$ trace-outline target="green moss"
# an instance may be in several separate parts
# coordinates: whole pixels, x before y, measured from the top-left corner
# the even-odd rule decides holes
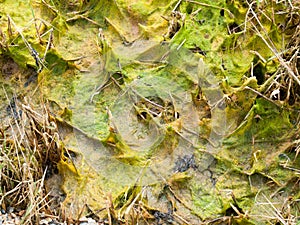
[[[292,127],[289,116],[290,112],[280,109],[276,106],[270,102],[263,99],[257,99],[254,110],[255,116],[260,118],[256,119],[259,121],[253,121],[253,126],[252,130],[254,134],[256,134],[257,138],[273,140],[286,138],[285,136]]]
[[[54,50],[51,50],[47,52],[45,60],[46,60],[48,69],[51,70],[51,74],[54,76],[59,75],[63,75],[61,74],[65,73],[68,68],[68,62],[65,61],[59,54],[59,53]]]
[[[26,44],[20,43],[20,45],[18,46],[9,48],[9,52],[8,54],[12,57],[14,61],[20,65],[21,67],[26,68],[28,64],[34,67],[36,66],[34,58],[31,56],[30,51],[25,45]]]

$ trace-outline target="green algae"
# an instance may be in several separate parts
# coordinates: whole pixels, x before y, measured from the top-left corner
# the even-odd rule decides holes
[[[265,90],[267,75],[275,72],[278,65],[273,53],[259,35],[244,29],[244,21],[249,9],[244,1],[203,1],[204,5],[186,1],[179,5],[180,15],[174,19],[171,12],[177,1],[104,1],[46,1],[49,6],[35,4],[36,16],[45,17],[54,29],[54,47],[46,52],[45,62],[46,68],[39,75],[40,88],[45,98],[57,105],[58,109],[53,109],[58,121],[62,118],[69,123],[58,122],[67,152],[74,152],[61,156],[58,168],[63,179],[62,188],[66,195],[63,205],[70,216],[77,217],[85,204],[95,213],[105,207],[105,195],[110,191],[117,210],[124,216],[126,209],[143,190],[141,186],[153,188],[149,194],[158,198],[157,192],[168,197],[180,215],[192,214],[204,221],[229,214],[233,204],[243,214],[254,209],[256,205],[255,196],[261,191],[269,195],[275,189],[265,181],[272,183],[278,188],[283,186],[289,191],[289,183],[296,174],[282,165],[282,153],[292,158],[285,150],[293,135],[290,131],[296,128],[291,120],[293,112],[259,96],[255,90]],[[36,67],[35,61],[21,36],[11,37],[15,45],[8,48],[7,54],[22,67]],[[283,33],[266,18],[274,9],[260,3],[260,9],[265,8],[268,14],[260,16],[266,35],[273,40],[275,48],[279,49],[286,44],[281,42]],[[6,2],[1,6],[14,20],[17,25],[23,27],[32,19],[31,6],[15,0],[12,7],[24,7],[24,12],[15,14],[8,8],[12,6]],[[174,168],[178,159],[189,154],[195,154],[198,169],[188,168],[188,172],[177,173]],[[23,32],[34,48],[42,55],[46,48],[46,37],[43,44],[37,42],[35,30],[31,28]],[[166,211],[167,207],[151,204],[149,199],[148,208]],[[245,217],[235,221],[238,225],[251,223]],[[286,18],[276,14],[275,21],[281,23]],[[6,24],[2,18],[0,27],[6,31]],[[168,182],[170,190],[165,192],[164,182]],[[169,104],[173,105],[168,112],[162,111]],[[164,39],[170,43],[165,45],[157,42]],[[250,218],[255,224],[260,218]],[[297,163],[292,163],[289,167],[296,168]],[[203,150],[210,156],[203,156]]]

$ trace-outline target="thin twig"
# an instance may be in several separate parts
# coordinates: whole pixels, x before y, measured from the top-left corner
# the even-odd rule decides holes
[[[256,94],[260,96],[266,100],[274,104],[279,107],[281,107],[283,106],[279,104],[271,99],[264,95],[252,88],[248,86],[245,87],[246,90],[250,90]]]
[[[47,45],[45,50],[43,58],[41,59],[44,63],[46,56],[46,55],[49,49],[51,48],[53,40],[53,27],[52,29],[51,27],[50,32]]]
[[[211,8],[220,9],[218,10],[223,10],[229,13],[230,17],[234,18],[234,14],[231,13],[228,9],[221,7],[212,5],[205,3],[199,2],[192,0],[185,0],[188,2],[199,5]]]
[[[179,0],[175,6],[172,11],[173,12],[177,11],[177,9],[181,3],[182,1],[183,0]]]
[[[186,39],[184,39],[176,49],[177,50],[179,50],[183,45],[186,41]]]
[[[45,0],[42,0],[42,3],[48,8],[52,11],[57,15],[59,14],[59,10],[55,8],[57,7],[53,6],[52,6],[48,4]]]
[[[148,99],[140,94],[132,88],[131,88],[134,94],[135,94],[144,100],[152,105],[157,107],[163,110],[166,108]]]

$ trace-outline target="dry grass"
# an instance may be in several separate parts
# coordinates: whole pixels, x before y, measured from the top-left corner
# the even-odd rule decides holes
[[[272,200],[263,194],[261,194],[261,200],[256,199],[255,203],[255,207],[259,208],[261,213],[256,215],[251,215],[251,217],[257,218],[261,220],[266,222],[268,221],[274,223],[274,224],[279,223],[283,225],[296,225],[299,219],[299,215],[292,215],[291,210],[297,203],[298,202],[294,202],[291,197],[286,198],[286,200],[282,202],[272,202]]]
[[[21,224],[36,224],[39,220],[41,212],[46,212],[50,209],[48,203],[52,200],[47,198],[44,185],[45,178],[51,174],[56,162],[59,160],[59,154],[55,130],[55,124],[51,123],[47,108],[43,109],[40,114],[33,110],[29,105],[22,104],[15,99],[9,108],[11,117],[6,126],[2,124],[2,128],[0,134],[0,161],[1,165],[0,170],[0,180],[1,184],[0,195],[0,204],[2,208],[7,210],[10,207],[14,207],[21,217]]]
[[[276,59],[280,65],[276,73],[269,77],[263,85],[262,94],[270,100],[279,100],[282,104],[286,103],[291,106],[295,104],[299,107],[300,97],[299,93],[300,89],[300,79],[299,68],[300,64],[299,53],[300,39],[299,14],[300,4],[296,0],[295,2],[289,1],[286,2],[286,8],[278,10],[274,10],[272,16],[266,15],[263,6],[259,8],[254,0],[253,2],[249,4],[249,8],[245,20],[245,32],[251,32],[261,38],[261,40],[273,54],[273,58],[265,59],[256,52],[252,52],[258,55],[261,61],[266,63]],[[266,20],[275,25],[278,32],[282,34],[281,46],[279,50],[274,43],[279,41],[277,40],[273,41],[269,31],[267,29],[263,24],[262,20]],[[279,21],[275,19],[276,15],[283,15],[286,21]],[[267,4],[275,4],[273,1],[266,3]]]
[[[264,7],[259,8],[254,0],[249,6],[248,12],[245,21],[246,32],[251,32],[261,38],[261,40],[273,54],[273,58],[265,59],[258,54],[261,61],[265,63],[269,62],[273,60],[279,62],[279,66],[276,72],[268,77],[259,90],[259,95],[280,107],[293,111],[295,125],[299,128],[300,120],[299,114],[300,98],[300,76],[299,72],[300,64],[300,56],[299,52],[300,42],[300,28],[299,24],[300,20],[299,13],[300,5],[298,1],[285,1],[286,9],[274,10],[272,16],[267,16]],[[252,214],[248,215],[250,219],[254,218],[258,220],[263,221],[267,224],[273,224],[294,225],[299,224],[299,199],[296,199],[293,195],[282,197],[276,201],[272,198],[275,196],[267,196],[261,193],[258,193],[255,199],[254,208],[257,208],[258,214]],[[284,14],[285,20],[277,24],[277,28],[282,34],[282,48],[278,49],[275,44],[276,40],[274,42],[271,36],[263,24],[262,20],[269,20],[271,24],[276,22],[275,14]],[[295,172],[295,178],[292,187],[299,190],[299,170],[292,168]],[[296,144],[295,149],[296,154],[295,159],[298,155],[299,147],[299,140],[293,140]],[[274,4],[274,1],[267,2],[263,2],[267,4]],[[258,52],[252,52],[256,54]],[[260,198],[257,197],[260,194]]]

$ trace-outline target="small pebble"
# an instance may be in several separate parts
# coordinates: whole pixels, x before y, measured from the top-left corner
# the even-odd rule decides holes
[[[45,218],[39,221],[41,222],[38,224],[43,225],[47,225],[51,223],[52,221],[52,219],[50,218]]]
[[[8,207],[7,212],[9,214],[13,212],[14,210],[14,208],[12,207]]]
[[[98,224],[94,219],[90,218],[88,218],[84,217],[84,220],[81,220],[80,218],[80,225],[98,225]]]

